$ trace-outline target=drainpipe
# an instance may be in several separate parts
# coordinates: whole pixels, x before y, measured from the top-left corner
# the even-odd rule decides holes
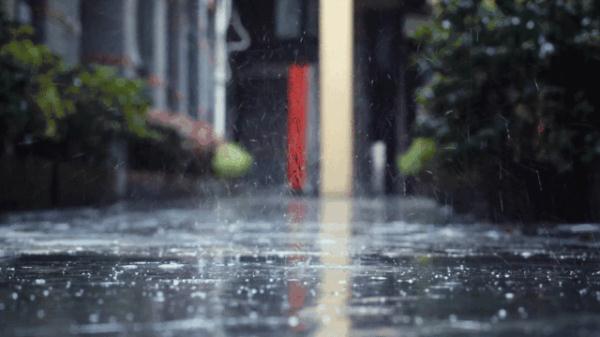
[[[215,62],[214,79],[215,83],[214,90],[214,129],[216,136],[222,139],[226,138],[226,123],[227,99],[226,94],[228,75],[228,61],[227,38],[227,32],[231,16],[232,5],[231,0],[219,0],[216,2],[215,17]]]

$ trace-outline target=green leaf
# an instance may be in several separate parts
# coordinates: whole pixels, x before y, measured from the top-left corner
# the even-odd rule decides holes
[[[415,138],[407,151],[398,157],[397,162],[398,167],[401,173],[405,175],[411,176],[419,174],[424,168],[434,157],[437,151],[437,147],[434,139],[421,137],[419,138]]]

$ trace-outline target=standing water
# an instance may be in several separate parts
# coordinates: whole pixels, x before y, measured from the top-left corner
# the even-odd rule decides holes
[[[222,199],[199,206],[187,201],[167,205],[127,204],[112,208],[10,214],[4,218],[0,231],[0,324],[3,336],[418,336],[595,336],[600,326],[600,258],[595,237],[600,234],[600,226],[589,225],[542,227],[527,235],[517,228],[457,222],[446,210],[426,201],[414,199],[328,200],[266,197]]]

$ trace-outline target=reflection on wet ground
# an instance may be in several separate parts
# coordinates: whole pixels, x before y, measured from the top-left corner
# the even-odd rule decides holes
[[[403,336],[596,336],[600,328],[600,253],[596,236],[600,235],[600,225],[587,225],[542,227],[525,236],[519,228],[455,223],[448,211],[423,200],[397,199],[365,200],[330,200],[257,197],[247,198],[155,205],[123,205],[111,208],[13,214],[2,218],[0,228],[0,332],[4,336]]]

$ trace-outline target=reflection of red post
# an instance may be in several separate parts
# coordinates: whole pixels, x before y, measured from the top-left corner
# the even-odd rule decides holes
[[[304,308],[306,299],[307,289],[302,284],[301,279],[288,279],[288,288],[289,316],[297,316],[300,311]],[[303,224],[306,212],[306,204],[302,201],[291,200],[288,205],[288,213],[290,217],[289,224],[290,234],[294,233],[300,230],[302,224]],[[301,255],[303,249],[303,245],[300,241],[296,243],[292,243],[292,249],[298,251],[300,255],[292,255],[288,257],[288,264],[292,266],[305,260],[305,256]],[[293,331],[298,332],[306,331],[306,326],[300,321],[299,324],[293,327]]]
[[[288,181],[290,188],[296,191],[301,191],[304,185],[306,175],[305,154],[306,130],[306,114],[308,94],[308,66],[304,65],[293,65],[289,67],[288,80],[288,154],[287,171]]]

